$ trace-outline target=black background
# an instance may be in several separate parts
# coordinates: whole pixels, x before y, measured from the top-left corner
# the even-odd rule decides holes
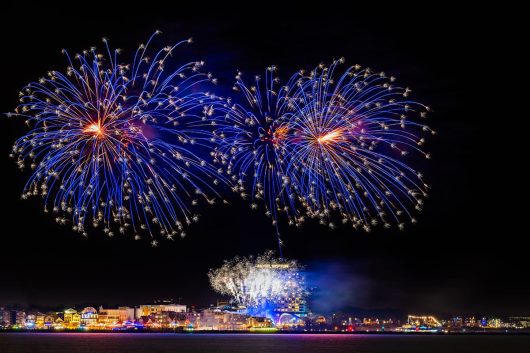
[[[512,20],[499,9],[463,9],[453,5],[421,7],[388,7],[382,4],[369,9],[338,4],[288,6],[268,3],[257,4],[243,12],[235,6],[210,6],[201,2],[184,7],[149,4],[112,6],[90,2],[61,6],[7,6],[2,13],[1,112],[12,111],[16,105],[18,89],[52,69],[65,69],[66,63],[60,52],[63,47],[74,53],[94,45],[101,47],[101,37],[109,37],[111,45],[132,51],[156,29],[164,31],[160,40],[164,45],[193,36],[194,42],[183,59],[206,59],[207,68],[219,77],[219,92],[228,94],[237,68],[250,75],[261,74],[268,65],[276,64],[285,79],[295,70],[344,56],[349,64],[358,63],[397,76],[400,83],[413,88],[413,98],[432,106],[434,110],[429,124],[439,133],[426,146],[434,158],[421,166],[432,189],[423,212],[417,216],[419,223],[403,232],[378,229],[368,234],[343,226],[333,231],[312,223],[298,230],[281,223],[286,257],[297,258],[307,265],[310,282],[319,287],[312,308],[321,312],[361,308],[375,310],[397,309],[403,312],[530,314],[529,253],[526,241],[525,200],[527,186],[524,169],[528,158],[520,158],[525,132],[526,104],[516,98],[518,89],[514,85],[522,71],[515,62],[517,43],[511,44],[518,31],[499,22]],[[21,201],[20,196],[27,173],[21,173],[8,155],[13,141],[27,130],[22,120],[1,118],[2,222],[0,233],[0,303],[55,307],[89,304],[137,304],[157,298],[182,298],[182,303],[203,306],[214,302],[217,297],[209,288],[206,272],[231,256],[254,254],[276,247],[274,229],[263,214],[251,211],[245,202],[230,194],[230,207],[219,205],[202,209],[202,220],[189,229],[187,238],[161,242],[159,248],[151,248],[148,243],[121,236],[110,239],[95,231],[86,239],[57,224],[43,210],[39,199]]]

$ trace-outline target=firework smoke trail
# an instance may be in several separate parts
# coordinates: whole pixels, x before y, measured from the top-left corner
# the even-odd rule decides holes
[[[281,85],[274,65],[266,70],[264,77],[256,76],[250,86],[243,81],[241,71],[237,75],[234,90],[241,93],[244,98],[241,103],[232,103],[231,99],[226,100],[218,110],[224,114],[216,119],[215,136],[216,149],[214,155],[215,162],[220,163],[231,179],[233,191],[240,193],[243,198],[247,198],[250,192],[251,208],[258,209],[260,202],[264,204],[266,215],[270,216],[277,232],[279,252],[282,257],[282,245],[278,225],[278,213],[282,212],[286,214],[290,224],[299,224],[296,195],[286,172],[287,141],[290,125],[289,101],[296,88],[297,75],[292,76],[285,85]]]
[[[25,118],[31,132],[16,141],[11,155],[23,170],[28,164],[33,171],[24,189],[23,198],[41,194],[45,202],[45,211],[52,209],[59,223],[64,224],[71,220],[73,229],[87,235],[87,225],[102,226],[106,234],[112,236],[116,230],[122,233],[131,228],[138,238],[142,232],[152,235],[152,246],[157,244],[156,236],[171,238],[178,233],[184,237],[184,226],[196,220],[198,216],[188,209],[202,198],[211,203],[214,199],[206,194],[216,194],[212,186],[218,183],[217,171],[193,151],[201,149],[210,138],[208,131],[199,129],[194,125],[211,115],[210,95],[199,91],[198,86],[208,81],[216,83],[212,75],[199,72],[204,62],[189,62],[174,70],[165,70],[166,62],[170,62],[175,49],[190,40],[149,53],[149,45],[158,31],[144,44],[140,45],[131,64],[121,64],[120,49],[112,50],[104,38],[105,50],[103,54],[92,48],[72,57],[63,49],[69,64],[66,72],[50,71],[47,76],[27,85],[20,94],[20,104],[12,115]]]
[[[387,228],[394,222],[403,229],[405,219],[416,222],[409,208],[421,209],[428,185],[422,180],[422,174],[408,165],[404,159],[411,152],[430,158],[429,154],[422,151],[421,146],[426,142],[423,133],[435,133],[427,126],[417,121],[426,117],[429,108],[408,99],[410,89],[394,86],[395,78],[356,66],[348,68],[342,75],[337,74],[344,59],[333,61],[331,66],[320,65],[299,81],[301,87],[290,101],[294,110],[289,121],[291,147],[286,172],[298,186],[300,197],[305,199],[304,203],[308,216],[320,219],[321,223],[334,227],[334,223],[329,221],[334,213],[339,214],[343,223],[351,222],[355,228],[361,227],[368,231],[380,221]]]
[[[210,270],[208,276],[213,289],[223,295],[230,296],[233,303],[246,308],[249,314],[256,315],[266,315],[268,310],[275,305],[294,298],[305,298],[307,294],[302,266],[296,261],[275,257],[273,252],[269,251],[256,257],[238,257],[226,261],[220,268]]]

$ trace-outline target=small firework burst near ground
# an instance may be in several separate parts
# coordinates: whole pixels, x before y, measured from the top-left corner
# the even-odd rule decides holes
[[[219,268],[210,270],[208,276],[213,289],[220,294],[229,296],[233,304],[246,308],[248,314],[270,316],[275,306],[293,298],[304,298],[308,294],[305,283],[305,278],[302,272],[303,268],[297,261],[275,257],[273,252],[269,251],[256,257],[236,257],[227,261]]]
[[[430,108],[409,99],[410,89],[396,86],[394,77],[388,77],[382,72],[373,72],[357,65],[343,71],[340,67],[344,59],[333,61],[331,66],[320,65],[299,81],[299,90],[290,101],[293,112],[289,121],[291,134],[287,173],[296,184],[308,216],[319,219],[321,223],[334,227],[333,217],[338,215],[343,223],[351,222],[355,228],[360,227],[368,231],[373,226],[381,222],[386,228],[396,223],[402,229],[405,221],[416,222],[411,209],[421,210],[428,186],[423,180],[420,172],[407,164],[408,153],[430,158],[429,154],[422,151],[421,147],[425,142],[424,133],[435,134],[430,128],[422,122]]]
[[[104,38],[104,51],[92,48],[72,57],[64,50],[69,65],[65,71],[49,71],[46,76],[25,86],[20,93],[20,104],[12,115],[26,119],[30,132],[15,142],[12,153],[21,169],[29,168],[32,172],[23,192],[23,199],[37,194],[44,198],[46,211],[52,211],[60,224],[70,224],[74,230],[86,235],[89,227],[101,227],[110,237],[117,232],[124,233],[128,230],[138,238],[142,233],[152,235],[152,245],[157,245],[157,237],[171,238],[177,234],[184,236],[184,226],[196,220],[198,216],[189,209],[202,199],[212,203],[216,194],[213,188],[218,182],[216,170],[202,158],[199,151],[209,140],[208,132],[197,128],[196,124],[211,114],[210,96],[197,88],[201,85],[214,80],[210,74],[201,73],[202,61],[187,62],[173,70],[177,48],[190,40],[155,51],[150,51],[150,45],[158,31],[144,44],[140,45],[129,64],[123,64],[119,49],[112,50]]]

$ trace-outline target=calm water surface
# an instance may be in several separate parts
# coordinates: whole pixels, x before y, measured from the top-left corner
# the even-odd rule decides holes
[[[302,335],[280,334],[139,334],[124,333],[116,334],[102,333],[80,334],[12,333],[0,333],[0,353],[141,353],[164,353],[168,352],[181,353],[281,353],[285,352],[292,353],[300,352],[337,353],[347,352],[368,353],[454,353],[462,352],[473,353],[530,353],[530,336],[485,336],[391,335],[318,335],[314,334]]]

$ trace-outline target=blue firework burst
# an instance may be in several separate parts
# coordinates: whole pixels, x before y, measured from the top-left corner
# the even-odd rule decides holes
[[[158,236],[170,238],[177,234],[184,235],[184,227],[199,217],[190,208],[202,198],[211,203],[216,195],[214,187],[218,182],[217,170],[202,158],[201,150],[210,140],[209,132],[196,126],[211,114],[211,96],[198,88],[204,83],[215,80],[210,74],[200,72],[204,62],[192,61],[170,70],[165,67],[174,65],[172,57],[177,47],[190,40],[167,46],[158,51],[150,51],[150,44],[158,31],[144,44],[140,45],[129,65],[121,63],[120,49],[112,50],[104,38],[104,52],[92,48],[72,57],[64,50],[69,65],[65,72],[51,71],[43,78],[24,87],[20,94],[20,104],[13,115],[24,118],[31,131],[15,142],[12,154],[21,168],[30,167],[32,171],[23,193],[23,198],[40,194],[45,200],[45,211],[53,211],[59,224],[71,223],[72,229],[87,235],[87,225],[96,227],[101,226],[109,236],[131,229],[137,238],[142,232],[153,236],[152,244],[156,245]]]
[[[402,229],[406,220],[416,222],[411,209],[421,209],[428,187],[419,171],[410,166],[409,153],[430,158],[429,154],[422,151],[421,147],[425,142],[424,133],[435,133],[421,121],[426,115],[429,108],[408,98],[411,89],[395,86],[395,77],[388,77],[383,73],[361,68],[358,64],[340,73],[340,65],[345,61],[341,58],[328,67],[322,64],[299,80],[299,89],[291,101],[292,112],[289,122],[291,134],[289,156],[290,163],[286,173],[295,181],[308,216],[320,219],[322,223],[334,226],[332,221],[334,213],[340,215],[342,222],[349,222],[368,231],[374,225],[380,223],[389,228],[393,222]]]
[[[231,179],[233,190],[250,199],[252,208],[256,209],[263,205],[266,214],[271,217],[273,225],[277,225],[278,213],[284,213],[292,224],[298,224],[297,196],[286,169],[288,164],[290,124],[292,109],[290,105],[291,95],[295,93],[298,74],[292,76],[285,84],[281,84],[276,67],[271,65],[266,71],[264,76],[255,76],[250,85],[245,83],[240,72],[236,75],[236,82],[233,89],[238,92],[240,100],[234,103],[231,99],[226,100],[217,111],[223,113],[217,116],[214,130],[216,145],[214,157]]]

